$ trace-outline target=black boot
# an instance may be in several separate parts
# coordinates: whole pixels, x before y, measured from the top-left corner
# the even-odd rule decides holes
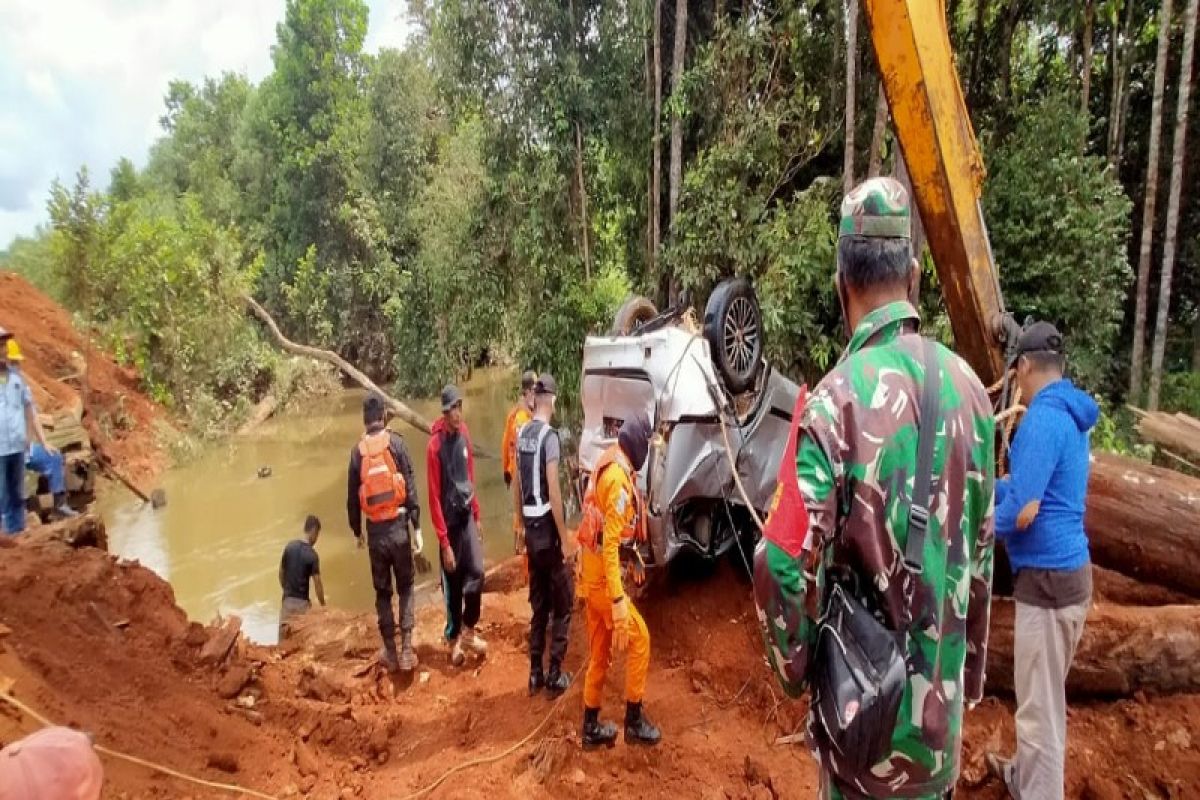
[[[531,669],[528,685],[529,696],[532,697],[539,693],[546,684],[543,672],[539,666]]]
[[[643,712],[642,703],[627,703],[625,719],[625,743],[651,746],[658,744],[661,739],[661,734],[659,730]]]
[[[617,729],[614,723],[599,720],[599,708],[585,708],[584,722],[581,737],[582,745],[585,750],[590,750],[602,746],[610,748],[614,746],[617,738]]]
[[[572,676],[568,673],[562,672],[557,665],[551,667],[548,678],[545,685],[549,695],[553,697],[561,696],[570,686],[572,682]]]

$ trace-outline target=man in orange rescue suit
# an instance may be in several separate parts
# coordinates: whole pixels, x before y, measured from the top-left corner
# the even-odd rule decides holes
[[[578,595],[586,601],[590,653],[584,689],[585,714],[581,739],[584,749],[615,745],[617,734],[616,725],[599,719],[604,682],[613,654],[628,650],[625,693],[626,705],[624,736],[627,744],[656,745],[662,734],[643,713],[642,702],[650,659],[650,640],[646,624],[627,596],[622,581],[619,549],[623,542],[630,542],[645,523],[643,504],[635,485],[636,475],[646,461],[651,431],[650,422],[643,412],[623,422],[615,445],[605,452],[596,464],[584,504],[584,516],[579,529],[580,557]]]
[[[363,548],[362,517],[367,517],[367,541],[379,629],[383,644],[382,659],[389,670],[412,671],[418,664],[412,641],[414,622],[414,555],[423,549],[418,498],[411,461],[402,437],[385,426],[385,401],[372,392],[363,401],[364,436],[351,452],[348,475],[347,505],[349,524],[359,548]],[[398,657],[395,640],[395,618],[392,607],[393,576],[400,605],[402,643]],[[413,530],[411,539],[408,532],[410,523]]]
[[[506,487],[511,491],[513,481],[517,473],[517,437],[522,427],[531,421],[534,409],[534,392],[537,376],[533,371],[527,371],[522,374],[520,397],[507,416],[501,444],[501,456],[503,475]],[[513,494],[513,521],[514,553],[521,554],[524,550],[524,524],[522,520],[519,495]]]

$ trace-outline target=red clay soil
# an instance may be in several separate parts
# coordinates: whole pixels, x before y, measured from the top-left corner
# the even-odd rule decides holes
[[[165,458],[156,444],[155,423],[167,419],[163,411],[141,392],[137,372],[116,363],[110,355],[84,342],[67,311],[19,275],[0,271],[0,324],[15,335],[26,357],[22,367],[30,380],[40,411],[51,413],[77,406],[81,392],[80,374],[85,364],[87,369],[87,413],[83,420],[90,436],[124,472],[135,480],[151,477],[165,468]]]
[[[815,796],[817,771],[804,746],[773,746],[774,739],[798,730],[804,706],[783,699],[768,673],[756,632],[748,585],[728,568],[686,585],[669,586],[645,604],[654,654],[646,707],[665,733],[660,748],[582,753],[577,736],[581,700],[575,686],[557,706],[543,696],[530,700],[525,693],[528,604],[512,568],[490,578],[481,629],[493,647],[487,659],[460,670],[450,668],[440,644],[441,612],[433,603],[418,613],[417,642],[422,665],[412,680],[393,680],[373,664],[378,641],[372,617],[333,610],[312,613],[283,648],[236,644],[227,664],[202,666],[198,655],[215,632],[187,622],[167,584],[137,564],[120,563],[97,549],[25,543],[0,549],[0,624],[0,674],[15,678],[15,695],[54,719],[90,731],[101,744],[212,780],[231,782],[280,796],[401,800],[438,779],[448,768],[510,749],[549,715],[548,725],[510,755],[455,775],[427,796],[435,798],[605,798],[613,797],[802,798]],[[1200,696],[1175,696],[1071,707],[1068,798],[1180,798],[1200,796]],[[968,717],[960,797],[1002,799],[1000,786],[982,780],[984,749],[1013,747],[1012,704],[992,698]],[[106,758],[106,798],[229,797]],[[0,708],[0,745],[32,729],[31,723]],[[575,621],[567,666],[577,672],[586,651],[580,619]],[[605,699],[606,714],[619,720],[621,667],[615,667]],[[234,708],[254,697],[253,710]]]

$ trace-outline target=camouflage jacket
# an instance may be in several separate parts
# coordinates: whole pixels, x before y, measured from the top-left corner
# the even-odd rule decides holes
[[[774,534],[760,543],[755,555],[755,589],[770,659],[785,689],[795,697],[804,691],[830,569],[849,570],[859,588],[855,593],[890,629],[900,631],[909,618],[908,682],[893,736],[893,753],[864,775],[844,774],[810,719],[810,742],[847,797],[921,797],[945,792],[957,778],[964,702],[977,702],[983,693],[994,539],[992,527],[994,420],[986,392],[968,364],[946,348],[936,345],[942,375],[941,414],[933,461],[935,479],[922,575],[916,582],[902,564],[908,531],[908,499],[913,483],[918,438],[917,417],[924,370],[917,312],[909,303],[899,301],[873,311],[857,327],[839,364],[821,381],[809,399],[800,421],[796,465],[800,496],[807,510],[809,524]]]

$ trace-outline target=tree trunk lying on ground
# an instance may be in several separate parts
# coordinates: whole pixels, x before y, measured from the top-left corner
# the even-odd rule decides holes
[[[1200,480],[1136,460],[1106,453],[1094,455],[1088,491],[1085,523],[1094,563],[1146,582],[1157,584],[1200,597]]]
[[[1100,602],[1091,609],[1067,682],[1068,694],[1074,696],[1128,696],[1138,691],[1163,693],[1200,691],[1200,606],[1163,606],[1150,608],[1116,605]],[[1011,692],[1013,688],[1013,642],[1015,609],[1012,601],[998,598],[993,601],[987,672],[988,690]]]
[[[1156,584],[1144,582],[1112,570],[1093,565],[1093,581],[1094,597],[1096,601],[1119,605],[1142,606],[1149,607],[1173,605],[1200,605],[1200,599]]]
[[[376,393],[383,397],[390,410],[403,421],[428,435],[431,434],[431,424],[403,403],[386,393],[365,374],[334,352],[297,343],[285,337],[272,317],[259,303],[249,296],[244,296],[244,300],[250,312],[266,326],[279,346],[287,352],[307,357],[333,365],[352,380],[368,391]],[[487,452],[475,444],[473,448],[477,456],[487,456]]]

